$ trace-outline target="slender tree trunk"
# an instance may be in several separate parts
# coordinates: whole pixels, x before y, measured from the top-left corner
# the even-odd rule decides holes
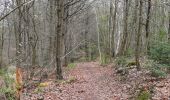
[[[98,46],[99,58],[100,63],[102,60],[101,48],[100,43],[100,38],[99,25],[97,13],[96,9],[95,7],[95,12],[96,22],[97,26],[96,24],[97,28],[97,32],[98,44],[97,44]]]
[[[112,23],[113,18],[112,20],[113,16],[113,0],[110,0],[110,12],[109,25],[109,31],[110,37],[109,35],[109,40],[110,44],[109,42],[110,47],[109,45],[110,52],[109,56],[110,54],[110,61],[111,59],[113,50],[112,49],[112,45],[115,45],[113,44],[112,43],[113,39],[112,41],[112,34],[113,36],[112,32],[113,28],[112,30],[113,26],[112,28],[113,24],[112,25],[113,21]]]
[[[52,38],[54,34],[53,35],[54,30],[53,32],[54,28],[54,24],[53,23],[54,19],[53,21],[54,13],[54,0],[49,0],[50,9],[49,13],[50,11],[49,22],[49,48],[47,52],[47,56],[49,63],[52,59],[52,55],[53,51],[52,53],[53,49],[53,38]]]
[[[141,69],[140,64],[140,41],[141,37],[142,23],[141,25],[142,21],[142,10],[143,4],[143,0],[140,0],[139,11],[139,23],[137,35],[136,46],[135,58],[136,62],[137,70],[140,70]]]
[[[148,0],[148,7],[147,16],[145,29],[146,31],[146,53],[149,49],[149,29],[150,19],[151,5],[151,0]]]
[[[69,52],[69,43],[67,43],[68,39],[67,41],[68,38],[67,37],[69,37],[68,30],[68,26],[69,22],[68,18],[69,14],[69,7],[65,8],[65,16],[64,14],[65,22],[65,36],[68,36],[66,37],[65,37],[65,51],[64,49],[65,53],[66,56],[67,52]],[[67,66],[69,62],[69,58],[67,55],[64,60],[64,65]],[[66,4],[68,2],[67,0]],[[69,40],[69,42],[70,42],[70,41]]]
[[[135,5],[133,17],[132,27],[133,25],[132,29],[132,33],[131,31],[132,35],[131,37],[132,38],[130,39],[135,38],[134,41],[135,39],[135,42],[134,42],[131,40],[131,41],[132,45],[132,46],[136,45],[136,35],[137,36],[136,32],[137,34],[138,24],[138,12],[139,0],[135,0]],[[135,51],[135,48],[134,49]]]
[[[0,37],[0,69],[4,68],[3,67],[3,53],[4,39],[4,35],[5,31],[4,26],[4,20],[3,22],[2,33]]]
[[[22,81],[21,69],[22,55],[22,44],[23,46],[22,41],[22,34],[21,36],[22,32],[22,26],[21,28],[22,24],[22,9],[20,8],[18,8],[18,11],[16,17],[17,17],[15,21],[15,27],[14,25],[15,31],[16,46],[16,83],[17,85],[22,87],[23,82]],[[21,92],[21,88],[17,90],[17,99],[20,99]],[[22,1],[23,0],[16,0],[16,2],[17,6],[21,5]]]
[[[36,54],[37,56],[36,50],[36,46],[35,46],[33,47],[32,48],[32,66],[35,66],[36,64],[36,57],[37,59]]]
[[[32,20],[34,21],[32,21],[33,23],[33,28],[34,32],[32,36],[32,42],[31,40],[32,44],[31,42],[32,46],[32,66],[36,66],[34,65],[38,64],[37,59],[37,50],[35,49],[37,49],[38,35],[36,28],[36,25],[34,17]],[[31,14],[35,15],[34,12],[34,5],[33,7],[33,13]]]
[[[113,0],[110,0],[110,22],[109,20],[110,28],[109,30],[110,34],[110,56],[113,57],[115,56],[115,48],[114,50],[115,46],[114,39],[115,41],[114,37],[116,24],[117,9],[117,0],[115,0],[115,4],[114,2],[115,6],[114,12],[113,10]]]
[[[168,35],[169,35],[168,40],[170,43],[170,10],[168,14],[169,14],[169,22]]]
[[[8,36],[8,44],[9,42],[8,49],[8,59],[10,59],[10,52],[11,42],[11,34],[12,28],[10,27],[10,23],[8,22],[9,31]],[[9,61],[8,63],[10,63],[10,60]],[[8,18],[7,20],[9,20]]]
[[[20,67],[21,61],[20,57],[22,53],[22,49],[21,51],[22,45],[22,35],[21,37],[22,32],[21,25],[22,17],[22,13],[21,8],[18,9],[17,18],[18,18],[16,23],[15,24],[15,31],[16,45],[16,52],[17,62],[16,63],[17,67]],[[19,5],[21,4],[21,0],[17,0],[16,2],[18,6]]]
[[[115,42],[115,38],[114,34],[115,36],[116,27],[117,13],[118,2],[119,1],[115,0],[115,7],[114,14],[112,19],[113,25],[112,34],[111,38],[112,40],[111,44],[112,42],[112,48],[111,46],[112,50],[112,56],[115,57],[115,51],[116,53],[115,48],[115,44],[114,40]]]
[[[64,52],[63,53],[64,47],[64,34],[65,36],[64,31],[64,0],[58,0],[57,3],[57,20],[58,18],[57,22],[56,37],[57,37],[56,42],[57,40],[56,45],[57,43],[56,50],[56,64],[57,62],[56,77],[58,79],[63,79],[62,72],[62,64],[63,66],[62,62],[63,64],[62,60],[63,61],[61,57],[63,56]]]
[[[124,4],[125,2],[124,7],[125,7],[124,12],[124,26],[123,35],[122,42],[120,48],[119,55],[124,55],[126,50],[125,51],[127,41],[128,33],[128,17],[129,13],[128,12],[129,8],[128,4],[128,0],[125,0]]]
[[[89,16],[87,11],[86,15],[85,24],[85,29],[84,36],[85,42],[86,40],[87,42],[88,36],[88,30],[89,20]],[[86,42],[85,44],[85,48],[84,46],[85,50],[86,56],[85,54],[86,58],[85,56],[87,62],[89,59],[89,54],[88,47],[88,43]]]

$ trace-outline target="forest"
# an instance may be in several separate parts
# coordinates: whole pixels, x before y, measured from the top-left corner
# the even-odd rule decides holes
[[[0,0],[0,100],[170,100],[170,0]]]

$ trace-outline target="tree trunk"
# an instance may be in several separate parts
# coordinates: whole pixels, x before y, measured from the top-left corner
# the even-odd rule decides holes
[[[23,85],[22,80],[21,68],[22,56],[22,34],[21,36],[22,32],[22,26],[21,28],[22,24],[22,9],[20,8],[18,8],[18,11],[16,17],[15,24],[14,29],[15,27],[15,32],[16,46],[16,58],[17,56],[16,61],[16,84],[21,87],[22,87],[22,83]],[[21,88],[19,89],[17,89],[17,99],[20,99],[21,92]],[[17,6],[21,5],[22,1],[23,0],[16,0],[16,2]]]
[[[148,52],[149,48],[149,29],[150,19],[151,5],[151,0],[148,0],[148,7],[147,16],[145,29],[146,31],[146,52]]]
[[[112,25],[113,21],[112,23],[113,18],[112,20],[113,16],[113,0],[110,0],[110,12],[109,25],[109,31],[110,37],[109,35],[109,40],[110,44],[109,42],[110,47],[109,45],[110,52],[109,56],[110,54],[110,58],[111,60],[113,50],[112,49],[112,44],[113,46],[112,41],[112,32],[113,28],[112,30],[113,26],[112,28],[113,24]]]
[[[54,50],[53,45],[53,40],[54,30],[53,32],[54,28],[54,22],[53,24],[54,19],[53,21],[54,13],[54,0],[49,0],[50,9],[49,7],[50,10],[49,13],[50,11],[49,22],[49,48],[48,46],[49,49],[47,51],[47,57],[49,62],[51,62],[52,58],[53,48]]]
[[[118,2],[119,1],[115,0],[115,7],[114,14],[112,20],[113,24],[112,35],[112,39],[111,37],[112,41],[111,44],[112,42],[112,56],[115,57],[115,51],[116,53],[115,48],[115,44],[114,40],[115,42],[115,37],[114,37],[116,29],[116,24],[117,16],[117,12]]]
[[[17,59],[16,66],[19,67],[20,67],[21,62],[21,58],[20,57],[22,53],[22,49],[21,51],[22,45],[22,35],[21,37],[22,32],[21,28],[22,14],[21,8],[18,9],[17,18],[18,18],[15,23],[15,31],[16,45],[16,55]],[[20,5],[22,1],[21,0],[17,0],[16,3],[18,6]]]
[[[0,37],[0,69],[4,68],[3,67],[3,53],[4,39],[4,33],[5,33],[4,29],[5,31],[4,26],[3,24],[2,33]],[[4,25],[4,22],[3,23]]]
[[[86,40],[87,42],[88,36],[88,31],[89,19],[89,15],[87,11],[85,21],[85,29],[84,36],[85,42]],[[85,56],[87,62],[89,60],[89,56],[88,43],[86,42],[84,48],[85,50],[86,55]]]
[[[63,51],[64,49],[64,34],[65,36],[64,31],[64,0],[58,0],[57,3],[57,16],[58,22],[57,20],[56,38],[57,36],[56,41],[57,41],[56,44],[57,44],[56,49],[56,64],[57,62],[56,77],[58,79],[63,79],[62,72],[62,68],[63,62],[62,57],[64,53]]]
[[[141,36],[142,24],[141,25],[142,21],[142,10],[143,4],[142,0],[140,0],[140,4],[139,7],[140,5],[139,10],[139,22],[137,36],[136,45],[136,49],[135,58],[136,62],[137,70],[141,70],[140,63],[140,59],[139,61],[140,57],[140,40]]]
[[[99,55],[99,60],[101,63],[102,59],[101,49],[100,42],[100,35],[99,26],[99,22],[96,9],[95,7],[95,12],[96,22],[97,26],[96,24],[97,32],[98,43],[97,41]]]
[[[68,51],[69,53],[69,48],[70,44],[69,46],[70,43],[67,43],[67,39],[69,38],[66,38],[69,37],[69,34],[66,33],[68,33],[68,29],[69,19],[68,21],[69,13],[69,6],[65,8],[64,18],[65,20],[65,26],[64,24],[65,28],[65,31],[64,29],[65,33],[65,36],[68,36],[66,37],[65,38],[65,42],[64,40],[65,44],[65,48],[64,52],[66,52],[64,54],[66,55]],[[67,56],[65,56],[64,63],[65,66],[67,66],[69,62],[69,57]],[[68,2],[67,0],[66,4]],[[69,42],[70,42],[70,41],[69,40]]]
[[[170,41],[170,10],[168,14],[169,14],[169,22],[168,35],[169,35],[168,38],[169,43]]]
[[[109,21],[110,25],[110,30],[109,28],[110,32],[110,56],[113,57],[115,56],[115,48],[114,50],[115,46],[114,39],[115,41],[114,37],[116,24],[117,8],[117,0],[115,0],[115,4],[114,2],[115,6],[114,13],[113,12],[113,0],[110,0],[110,23]]]
[[[128,11],[129,7],[128,4],[128,0],[125,0],[124,4],[125,2],[124,7],[125,7],[124,12],[124,25],[123,36],[121,45],[119,53],[119,55],[124,55],[126,50],[125,51],[127,41],[128,33],[128,14],[129,16]]]

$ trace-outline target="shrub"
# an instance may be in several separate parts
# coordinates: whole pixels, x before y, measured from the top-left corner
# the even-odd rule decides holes
[[[115,62],[119,67],[126,67],[131,68],[131,66],[135,66],[136,64],[136,63],[133,58],[124,56],[120,56],[122,57],[118,57]]]
[[[5,94],[5,96],[6,96],[8,100],[15,100],[15,91],[16,93],[14,86],[13,88],[14,78],[13,80],[10,76],[9,78],[9,75],[5,73],[1,75],[3,78],[5,82],[5,85],[7,86],[0,88],[0,93]]]
[[[0,76],[3,76],[5,74],[5,70],[4,69],[0,69]]]
[[[149,54],[150,58],[157,62],[161,64],[165,64],[170,66],[170,43],[160,42],[156,42],[154,43],[153,43],[150,49]]]
[[[151,76],[159,78],[165,78],[167,75],[166,70],[168,66],[164,64],[160,64],[157,62],[153,60],[149,60],[148,58],[148,60],[144,62],[144,66],[148,69],[150,70],[151,74]]]
[[[0,77],[1,75],[3,79],[5,84],[5,87],[1,87],[0,89],[0,93],[5,94],[5,95],[7,98],[7,100],[16,100],[15,97],[16,90],[13,85],[15,82],[14,78],[12,77],[10,76],[12,76],[10,72],[9,74],[6,70],[2,69],[0,71]]]
[[[153,77],[164,78],[168,75],[167,74],[166,71],[168,66],[167,66],[163,64],[154,63],[151,69],[151,74]]]
[[[100,60],[101,64],[101,65],[105,65],[109,63],[110,63],[110,59],[109,55],[103,53],[101,56],[101,62]]]
[[[153,42],[151,46],[148,55],[149,53],[149,58],[153,60],[155,62],[152,64],[152,68],[151,71],[153,76],[158,77],[158,76],[161,77],[165,77],[166,75],[166,71],[170,69],[170,43],[166,42],[162,42],[159,40],[154,42]]]
[[[134,49],[130,48],[129,48],[125,51],[125,55],[128,57],[130,57],[134,56]]]
[[[118,57],[115,62],[118,66],[125,66],[127,63],[127,58],[123,56],[122,57]]]
[[[15,97],[16,99],[15,94],[16,91],[10,87],[4,87],[0,89],[0,93],[6,94],[4,95],[6,96],[8,100],[16,100]]]
[[[157,37],[157,40],[162,41],[164,41],[167,37],[167,31],[166,33],[165,29],[160,29],[159,33],[156,35],[159,35],[155,37]]]
[[[149,100],[151,96],[150,92],[146,91],[141,91],[138,96],[136,100]]]
[[[154,77],[161,78],[165,78],[167,76],[166,72],[163,71],[158,69],[155,69],[151,70],[151,75]]]

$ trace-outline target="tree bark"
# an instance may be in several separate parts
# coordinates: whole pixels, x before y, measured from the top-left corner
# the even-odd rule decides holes
[[[146,31],[146,53],[149,49],[149,29],[150,19],[151,5],[151,0],[148,0],[148,5],[147,16],[145,29]]]
[[[142,0],[140,0],[139,11],[139,22],[137,35],[136,46],[135,58],[136,62],[137,70],[141,70],[140,63],[140,41],[141,37],[142,23],[141,25],[142,21],[142,10],[143,4]]]
[[[17,18],[18,18],[15,23],[15,32],[16,46],[16,55],[17,59],[16,66],[19,67],[20,67],[21,62],[21,58],[20,57],[22,53],[22,49],[21,51],[22,47],[22,35],[21,37],[22,31],[21,27],[22,21],[22,12],[21,8],[18,9]],[[16,3],[18,5],[19,5],[23,2],[21,0],[17,0]]]
[[[22,87],[23,82],[22,81],[22,76],[21,71],[22,73],[21,69],[22,55],[22,44],[23,46],[22,41],[22,26],[21,28],[22,24],[22,9],[20,8],[18,8],[18,11],[16,17],[14,29],[15,28],[14,32],[15,31],[16,46],[16,84],[21,87]],[[21,92],[21,88],[19,89],[17,89],[17,99],[19,100],[20,98]],[[18,6],[22,4],[22,0],[16,0],[17,7]]]
[[[87,11],[85,21],[85,29],[84,36],[85,42],[86,40],[87,42],[88,36],[88,31],[89,19],[89,15]],[[85,54],[86,58],[85,56],[87,62],[89,60],[89,56],[88,43],[86,42],[84,48],[85,50],[86,56]]]
[[[4,39],[4,33],[5,33],[4,29],[5,31],[4,26],[3,24],[2,31],[2,33],[0,37],[0,69],[4,68],[2,67],[3,65],[3,53]],[[4,24],[4,22],[2,23]]]
[[[53,46],[53,42],[54,38],[53,40],[54,30],[53,32],[54,28],[54,22],[53,24],[54,19],[53,21],[54,15],[54,0],[49,0],[49,7],[50,5],[49,11],[50,15],[49,13],[49,46],[47,52],[47,56],[49,63],[52,59],[52,58],[53,48],[54,50]]]
[[[169,37],[168,35],[168,40],[170,43],[170,11],[168,12],[169,18],[169,24],[168,33]]]
[[[56,72],[56,78],[59,79],[63,79],[62,72],[62,68],[63,62],[62,57],[64,54],[63,49],[64,51],[64,35],[65,37],[64,30],[64,0],[58,0],[57,3],[57,19],[59,20],[57,20],[56,39],[57,37],[56,42],[57,40],[56,45],[57,43],[56,50],[56,61],[57,65]]]
[[[113,16],[113,0],[110,0],[110,12],[109,25],[109,31],[110,37],[109,35],[109,40],[110,44],[109,42],[110,47],[109,45],[110,49],[109,47],[110,51],[110,60],[112,56],[112,51],[113,53],[112,48],[112,44],[113,46],[112,41],[112,32],[113,28],[112,30],[113,26],[112,28],[113,24],[112,25],[113,21],[112,23],[113,18],[112,20]]]
[[[125,0],[124,4],[125,2],[124,7],[125,7],[124,12],[124,23],[123,36],[121,45],[119,53],[119,55],[124,55],[126,50],[125,51],[127,41],[128,33],[128,17],[129,13],[128,12],[129,8],[128,4],[128,0]]]
[[[113,10],[113,0],[110,0],[110,23],[109,21],[110,25],[110,55],[111,57],[115,57],[115,48],[114,50],[115,46],[114,40],[116,39],[114,39],[115,37],[114,38],[115,32],[116,23],[117,9],[117,2],[119,1],[115,0],[115,4],[114,2],[115,6],[114,12]]]
[[[98,41],[97,42],[99,55],[99,60],[101,63],[102,59],[101,49],[100,40],[100,35],[99,26],[99,22],[96,9],[95,7],[95,13],[96,21],[97,35]]]

